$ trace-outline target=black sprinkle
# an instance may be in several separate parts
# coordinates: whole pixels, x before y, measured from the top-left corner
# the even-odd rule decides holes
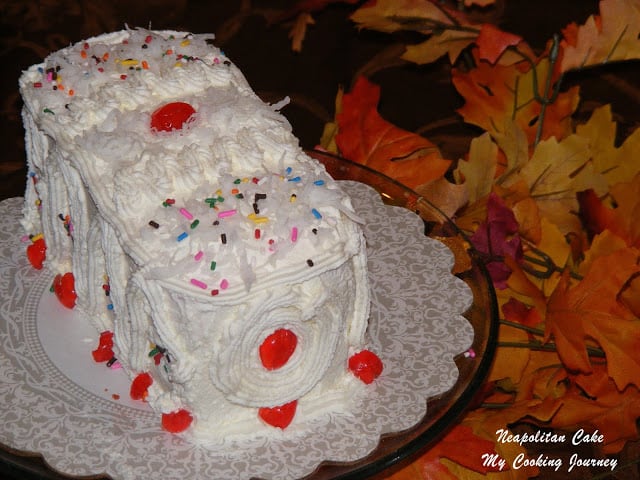
[[[212,225],[217,226],[218,226],[220,222],[217,220],[215,220],[212,224]]]
[[[152,220],[150,222],[149,220],[149,225],[154,228],[157,229],[159,228],[159,224],[156,222]]]
[[[263,193],[256,193],[254,197],[254,202],[256,202],[256,204],[259,200],[263,200],[267,198],[267,195]]]
[[[255,214],[259,214],[260,212],[259,208],[257,203],[254,202],[252,205],[253,206],[253,210]]]
[[[221,242],[224,244],[228,243],[227,242],[227,238],[225,233],[222,233],[220,237],[221,238]]]
[[[61,212],[58,216],[60,220],[65,221],[65,218],[63,214]]]
[[[208,38],[204,40],[207,45],[213,45],[215,44],[215,40],[212,38]]]
[[[229,66],[231,65],[231,62],[229,60],[225,60],[223,63],[224,65]]]
[[[313,228],[312,231],[313,234],[316,235],[317,235],[318,231],[317,228]]]
[[[314,266],[314,262],[310,259],[309,258],[306,262],[309,267],[313,267]]]
[[[114,356],[108,361],[106,365],[107,367],[111,367],[117,360],[118,359]]]

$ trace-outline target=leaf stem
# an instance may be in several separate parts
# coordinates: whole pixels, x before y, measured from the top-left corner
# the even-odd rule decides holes
[[[554,343],[547,343],[543,344],[538,342],[498,342],[498,347],[509,348],[525,348],[536,351],[540,351],[557,352],[557,345]],[[585,348],[589,356],[599,358],[606,358],[605,352],[596,347],[586,346]]]
[[[518,329],[531,333],[538,336],[544,336],[544,332],[543,330],[532,327],[502,319],[500,319],[499,324],[512,327]]]

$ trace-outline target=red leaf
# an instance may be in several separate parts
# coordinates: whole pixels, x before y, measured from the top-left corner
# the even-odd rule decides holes
[[[486,23],[481,26],[479,35],[476,40],[476,43],[479,48],[478,55],[480,59],[486,60],[494,65],[508,47],[517,45],[522,41],[522,37],[503,31],[491,24]]]
[[[341,154],[348,159],[368,166],[391,177],[412,188],[442,177],[450,166],[450,161],[441,158],[437,147],[424,137],[397,127],[383,119],[376,110],[380,97],[380,87],[370,82],[364,77],[359,77],[350,93],[344,94],[342,101],[342,111],[336,117],[339,129],[335,139]]]

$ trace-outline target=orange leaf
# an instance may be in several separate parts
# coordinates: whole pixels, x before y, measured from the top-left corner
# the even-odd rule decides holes
[[[456,89],[465,98],[465,104],[458,111],[467,123],[475,124],[494,136],[503,137],[512,127],[511,122],[515,121],[518,127],[526,134],[529,144],[533,144],[541,111],[541,105],[535,98],[534,71],[522,62],[509,65],[493,65],[479,60],[475,69],[465,72],[454,68],[452,81]],[[572,132],[571,116],[578,104],[578,88],[574,87],[558,95],[555,101],[546,108],[542,135],[543,139],[554,137],[561,140]],[[538,89],[548,75],[556,75],[550,71],[548,59],[544,58],[537,63],[535,70]],[[478,60],[478,49],[473,49],[474,55]]]
[[[508,47],[517,45],[522,41],[522,37],[511,33],[506,32],[489,23],[485,23],[481,27],[479,35],[476,41],[478,48],[478,55],[480,59],[486,60],[494,65]]]
[[[640,224],[637,220],[640,216],[640,173],[636,175],[631,182],[619,183],[610,188],[610,194],[618,208],[607,208],[591,189],[577,194],[580,206],[580,212],[589,233],[593,235],[608,230],[626,241],[629,246],[640,247]]]
[[[461,477],[453,474],[441,460],[448,459],[470,470],[483,474],[499,471],[498,465],[486,461],[486,455],[496,455],[493,442],[475,435],[470,427],[458,424],[450,432],[421,457],[406,467],[386,479],[389,480],[415,480],[419,478],[433,480],[455,480]],[[509,469],[506,465],[504,469]]]
[[[572,24],[563,31],[564,38],[560,45],[563,47],[561,69],[564,72],[572,69],[624,60],[636,59],[640,58],[640,6],[637,2],[625,0],[601,0],[600,5],[600,16],[595,15],[588,18],[584,25],[580,26]]]
[[[368,166],[387,175],[410,187],[415,188],[430,181],[443,177],[451,162],[441,158],[437,147],[424,137],[397,127],[383,119],[377,111],[380,94],[380,87],[370,82],[364,77],[359,77],[350,93],[344,94],[342,101],[342,111],[336,116],[339,130],[335,138],[336,143],[342,155],[351,160]]]
[[[629,384],[640,385],[640,321],[617,298],[620,291],[629,278],[640,270],[638,263],[639,253],[636,249],[626,248],[595,259],[586,275],[576,286],[571,287],[568,272],[564,274],[548,301],[545,336],[547,340],[552,336],[555,340],[559,355],[567,369],[574,372],[591,373],[593,368],[587,352],[586,341],[590,339],[598,343],[606,355],[608,371],[620,390]]]
[[[636,420],[640,417],[640,392],[637,387],[631,385],[620,392],[607,373],[604,366],[597,366],[591,375],[578,375],[563,398],[563,404],[552,420],[551,425],[556,428],[568,430],[576,430],[583,429],[588,433],[594,433],[596,429],[602,436],[602,449],[604,453],[616,453],[620,451],[627,440],[635,440],[638,436]]]

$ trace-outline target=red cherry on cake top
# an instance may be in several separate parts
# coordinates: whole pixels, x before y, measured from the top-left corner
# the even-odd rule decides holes
[[[274,370],[283,367],[288,361],[295,351],[297,344],[297,336],[290,329],[279,329],[267,336],[259,348],[259,353],[262,364],[267,370]]]
[[[373,382],[383,371],[383,363],[377,355],[369,350],[363,350],[349,357],[348,365],[351,372],[364,383],[369,384]]]
[[[68,272],[63,275],[59,274],[54,278],[53,287],[54,292],[61,304],[70,309],[74,308],[76,302],[77,296],[75,289],[75,281],[72,272]]]
[[[195,110],[190,104],[183,102],[171,102],[160,107],[151,114],[151,130],[169,132],[175,130],[181,130],[186,123],[192,120]]]

